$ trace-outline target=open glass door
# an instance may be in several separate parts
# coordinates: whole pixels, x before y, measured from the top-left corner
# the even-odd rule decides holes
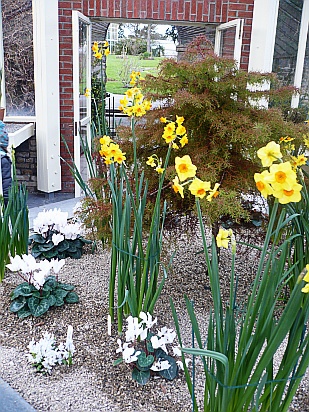
[[[236,60],[239,68],[240,63],[241,53],[242,40],[243,24],[243,19],[238,19],[219,25],[216,29],[215,42],[215,46],[214,50],[217,55],[223,57],[232,58]]]
[[[88,142],[88,146],[91,147],[91,133],[90,129],[91,111],[91,99],[85,96],[86,90],[90,90],[91,86],[91,23],[89,19],[78,11],[72,11],[73,46],[73,87],[74,109],[74,162],[84,181],[88,181],[89,172],[84,154],[81,147],[81,139]],[[80,186],[75,181],[75,198],[82,195]]]

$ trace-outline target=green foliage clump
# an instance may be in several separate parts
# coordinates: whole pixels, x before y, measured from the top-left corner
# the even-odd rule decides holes
[[[24,185],[19,185],[16,178],[16,173],[14,153],[13,152],[12,161],[13,165],[12,184],[9,193],[9,198],[7,204],[5,204],[3,196],[0,196],[0,283],[3,279],[5,274],[6,265],[10,260],[9,256],[21,255],[27,252],[28,248],[29,229],[28,210],[27,204],[28,192]]]
[[[32,316],[37,317],[41,316],[54,306],[56,307],[64,305],[64,303],[78,303],[79,299],[77,294],[73,292],[74,286],[69,284],[65,284],[57,281],[55,276],[48,276],[42,288],[39,291],[33,284],[26,282],[18,285],[11,294],[11,298],[12,302],[10,306],[10,311],[16,313],[19,318],[25,318],[32,315]]]

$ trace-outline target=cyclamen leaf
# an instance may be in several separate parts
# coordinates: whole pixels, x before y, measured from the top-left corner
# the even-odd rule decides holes
[[[139,384],[144,385],[147,383],[150,378],[150,370],[145,371],[141,371],[136,368],[134,368],[132,372],[132,379],[138,382]]]
[[[58,252],[62,252],[66,251],[69,247],[70,246],[68,241],[66,240],[64,240],[58,244],[57,247]]]
[[[20,296],[31,296],[33,291],[37,290],[36,289],[33,285],[29,284],[26,282],[24,282],[16,287],[13,292],[12,291],[11,298],[12,300]]]
[[[82,251],[79,249],[77,249],[76,252],[70,252],[69,251],[68,256],[74,259],[79,259],[82,255]]]
[[[177,377],[178,373],[178,367],[176,363],[175,359],[168,355],[167,354],[164,358],[164,360],[167,360],[171,366],[169,368],[158,372],[160,376],[161,376],[168,380],[172,380]]]
[[[21,297],[23,298],[19,298],[13,301],[10,306],[10,311],[15,313],[16,312],[17,312],[26,305],[26,301],[25,297]]]
[[[52,249],[54,246],[53,242],[50,241],[44,244],[39,244],[38,246],[38,250],[40,250],[42,252],[48,251]]]
[[[56,288],[53,292],[53,295],[57,298],[59,298],[64,299],[67,295],[70,292],[67,290],[65,290],[61,288],[61,283],[59,286],[58,284],[57,290]]]
[[[49,307],[50,307],[49,302],[47,299],[43,299],[41,300],[37,298],[33,297],[32,297],[28,299],[28,305],[32,315],[36,317],[42,316],[42,315],[48,311]]]
[[[74,289],[76,287],[73,285],[69,284],[59,283],[59,287],[60,287],[65,290],[70,291]]]
[[[36,243],[43,244],[46,242],[46,238],[39,234],[34,234],[29,237],[29,241],[32,241]]]
[[[29,310],[28,305],[26,305],[18,311],[17,314],[20,319],[23,319],[31,315],[31,311]]]
[[[117,366],[123,362],[123,358],[119,358],[113,362],[113,366]]]
[[[51,294],[48,298],[49,305],[50,307],[54,306],[56,302],[56,298],[55,296]]]
[[[147,356],[145,352],[140,352],[142,353],[138,356],[138,360],[137,365],[140,370],[144,371],[149,369],[153,363],[154,361],[154,356],[150,355]]]
[[[55,248],[44,252],[43,253],[44,257],[49,260],[53,258],[56,258],[58,255],[58,253],[56,249]]]
[[[65,302],[67,303],[74,304],[72,303],[77,303],[79,302],[79,298],[77,294],[78,293],[73,292],[69,292],[65,298]]]

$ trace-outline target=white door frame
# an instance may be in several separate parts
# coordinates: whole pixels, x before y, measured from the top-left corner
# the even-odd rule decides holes
[[[86,130],[88,146],[91,147],[91,133],[90,129],[91,113],[91,97],[86,98],[86,115],[81,118],[80,113],[80,101],[81,97],[80,90],[79,73],[80,75],[79,58],[79,23],[81,21],[87,25],[87,44],[88,46],[86,51],[87,55],[86,72],[86,88],[90,90],[91,88],[91,23],[89,19],[81,13],[73,9],[72,14],[72,27],[73,49],[73,82],[74,128],[74,162],[79,172],[81,171],[81,165],[80,158],[81,154],[80,145],[80,127],[86,127]],[[81,188],[75,180],[75,197],[81,197]],[[89,176],[89,172],[87,169],[87,179]]]
[[[221,24],[220,25],[216,27],[215,41],[214,52],[219,56],[221,55],[222,35],[224,30],[226,30],[230,28],[235,27],[235,35],[234,52],[234,56],[233,56],[237,63],[237,67],[241,66],[240,65],[241,53],[242,42],[243,26],[244,20],[242,19],[237,19]]]

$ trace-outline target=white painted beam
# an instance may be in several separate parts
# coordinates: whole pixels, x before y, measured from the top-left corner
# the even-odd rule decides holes
[[[60,146],[60,115],[59,92],[59,53],[58,0],[32,0],[33,14],[33,23],[34,63],[35,93],[36,129],[37,155],[37,174],[38,190],[48,193],[50,193],[61,189]]]

